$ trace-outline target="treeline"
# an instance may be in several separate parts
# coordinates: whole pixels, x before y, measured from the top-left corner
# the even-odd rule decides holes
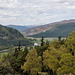
[[[54,40],[50,45],[49,42],[49,41],[44,42],[44,38],[42,37],[40,46],[37,46],[32,49],[33,50],[28,51],[28,49],[26,45],[23,51],[21,48],[21,42],[19,42],[19,44],[18,48],[15,49],[15,52],[11,53],[9,53],[6,57],[5,55],[2,59],[1,57],[0,64],[0,73],[3,75],[9,74],[12,75],[75,75],[75,32],[74,30],[71,34],[70,32],[70,36],[67,37],[66,40],[61,40],[61,37],[58,38],[58,40]]]
[[[20,39],[16,40],[16,39],[11,40],[5,39],[0,39],[0,50],[8,49],[15,46],[18,46],[18,42],[21,41],[21,45],[24,46],[28,45],[26,46],[32,46],[33,45],[35,40],[33,39],[34,40],[25,38],[23,39],[18,40]]]
[[[27,46],[33,45],[33,41],[35,41],[30,39],[24,38],[24,37],[19,31],[13,28],[11,28],[4,26],[0,25],[0,50],[3,50],[9,48],[7,49],[11,48],[11,45],[16,46],[18,46],[18,42],[20,39],[21,43],[22,47],[24,45],[29,45]]]

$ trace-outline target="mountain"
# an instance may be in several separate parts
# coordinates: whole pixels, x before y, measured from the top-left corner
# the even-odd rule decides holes
[[[40,25],[25,25],[26,27],[31,28],[39,26]]]
[[[49,37],[56,37],[61,35],[62,36],[67,36],[70,32],[75,31],[75,19],[70,19],[72,20],[66,20],[58,22],[56,22],[44,25],[32,28],[28,29],[22,32],[24,33],[22,33],[25,37],[29,36],[30,37],[42,37],[40,36]]]
[[[28,29],[31,28],[38,26],[36,25],[27,25],[23,26],[19,25],[7,25],[7,27],[13,28],[21,32],[23,32],[23,31]]]
[[[9,25],[6,27],[10,27],[16,29],[21,32],[24,30],[28,29],[30,27],[25,26],[13,25]]]

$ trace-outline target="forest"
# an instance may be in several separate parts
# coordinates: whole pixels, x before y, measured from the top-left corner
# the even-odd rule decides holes
[[[35,40],[24,38],[24,37],[19,31],[13,28],[8,27],[1,25],[0,26],[0,51],[3,50],[7,49],[12,48],[15,46],[18,46],[18,42],[20,39],[22,47],[24,45],[29,45],[27,46],[33,45],[33,41]]]
[[[36,46],[32,48],[34,49],[28,50],[28,48],[26,45],[24,49],[21,48],[21,43],[20,41],[18,47],[15,48],[14,52],[10,52],[6,55],[1,57],[0,55],[0,75],[75,75],[75,31],[72,31],[68,37],[66,37],[66,40],[61,40],[61,36],[58,37],[58,40],[55,40],[51,43],[49,43],[48,39],[45,43],[44,41],[44,37],[42,37],[40,42],[40,46]]]

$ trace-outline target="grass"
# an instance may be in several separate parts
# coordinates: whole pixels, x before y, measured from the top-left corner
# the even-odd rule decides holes
[[[1,58],[2,57],[8,54],[7,52],[5,53],[0,53]]]
[[[47,39],[48,41],[52,42],[54,40],[58,40],[58,38],[56,37],[52,37],[50,38],[44,38],[45,43]],[[40,42],[41,38],[34,38],[37,40],[34,42]],[[61,38],[62,40],[67,38]]]
[[[11,49],[1,50],[0,52],[0,56],[4,56],[5,55],[9,53],[7,52],[13,52],[14,48],[9,48]]]

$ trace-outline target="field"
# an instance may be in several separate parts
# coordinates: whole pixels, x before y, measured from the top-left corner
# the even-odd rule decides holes
[[[8,51],[6,50],[2,50],[4,51],[0,51],[0,56],[4,56],[4,55],[8,54]]]
[[[1,50],[0,52],[0,56],[4,56],[5,55],[9,53],[7,52],[13,52],[14,50],[14,48],[9,48],[11,49]]]
[[[58,38],[56,37],[53,37],[49,38],[44,38],[44,41],[48,41],[47,40],[51,42],[54,40],[58,40]],[[37,40],[34,42],[40,42],[41,38],[32,38]],[[66,37],[60,39],[62,39],[62,40],[67,38],[64,38]]]

